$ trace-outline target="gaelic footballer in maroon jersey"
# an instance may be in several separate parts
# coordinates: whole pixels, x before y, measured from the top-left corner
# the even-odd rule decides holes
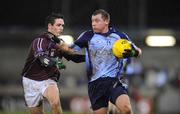
[[[57,59],[62,59],[62,57],[66,58],[67,60],[71,60],[78,63],[79,62],[83,62],[84,60],[84,55],[77,54],[75,53],[70,49],[63,49],[64,44],[60,44],[59,45],[60,41],[58,38],[49,32],[46,32],[36,38],[35,38],[30,47],[29,54],[25,64],[25,66],[22,73],[22,76],[26,77],[31,79],[40,81],[41,80],[45,80],[49,78],[50,77],[56,80],[56,82],[59,77],[60,73],[60,69],[57,67],[56,62]],[[47,63],[45,62],[50,61]],[[59,40],[59,42],[57,41]],[[54,40],[55,39],[57,40]],[[45,61],[46,60],[48,61]]]
[[[29,49],[29,53],[25,63],[25,65],[22,72],[22,81],[24,93],[25,102],[31,113],[32,114],[44,114],[43,107],[42,103],[45,97],[49,103],[51,107],[52,111],[53,114],[62,114],[61,102],[60,101],[59,89],[57,85],[57,82],[59,78],[61,69],[65,68],[61,60],[63,56],[66,60],[71,60],[78,63],[80,62],[84,62],[85,60],[85,55],[78,54],[76,53],[65,44],[62,42],[57,38],[63,31],[64,22],[63,18],[60,14],[54,13],[53,13],[46,18],[46,23],[47,31],[36,37],[32,42]]]

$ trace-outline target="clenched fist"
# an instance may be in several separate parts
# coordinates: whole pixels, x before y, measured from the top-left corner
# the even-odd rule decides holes
[[[67,44],[63,43],[57,45],[59,46],[58,51],[60,51],[65,53],[69,53],[70,54],[74,52],[73,49],[69,48],[69,46]]]

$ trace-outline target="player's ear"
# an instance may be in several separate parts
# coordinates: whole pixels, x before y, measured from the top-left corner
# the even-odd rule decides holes
[[[50,23],[48,23],[48,28],[51,28],[53,25]]]
[[[110,20],[108,19],[106,19],[105,22],[108,26],[110,22]]]

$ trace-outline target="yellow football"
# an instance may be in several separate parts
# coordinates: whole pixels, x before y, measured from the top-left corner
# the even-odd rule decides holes
[[[112,49],[112,53],[118,58],[123,58],[123,54],[125,49],[131,49],[132,47],[131,46],[131,42],[126,39],[118,39],[120,40],[116,40],[113,45]]]

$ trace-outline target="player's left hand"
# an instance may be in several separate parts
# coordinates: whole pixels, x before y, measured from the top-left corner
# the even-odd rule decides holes
[[[137,50],[133,49],[125,49],[123,54],[123,58],[133,57],[137,57],[139,53]]]
[[[65,69],[67,67],[60,61],[58,61],[57,64],[56,64],[58,69]]]

